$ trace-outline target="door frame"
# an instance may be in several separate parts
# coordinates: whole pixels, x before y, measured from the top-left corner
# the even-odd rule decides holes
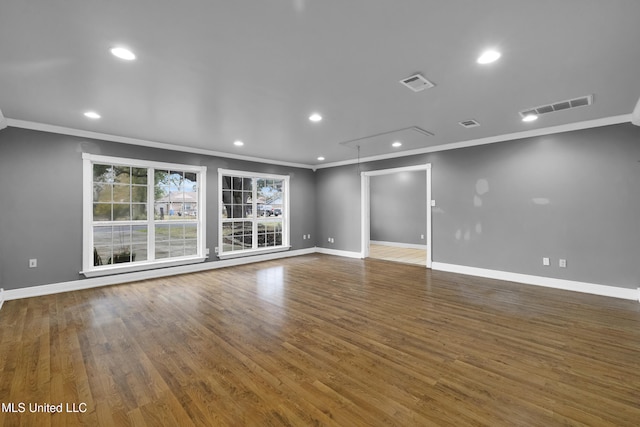
[[[431,163],[419,165],[361,172],[361,258],[366,258],[369,256],[370,234],[370,177],[375,176],[392,174],[404,172],[420,171],[424,170],[426,173],[426,202],[425,206],[426,212],[426,268],[431,268],[432,264],[432,233],[431,226],[432,218],[431,167]]]

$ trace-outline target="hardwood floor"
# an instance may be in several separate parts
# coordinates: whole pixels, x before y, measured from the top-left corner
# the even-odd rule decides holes
[[[376,260],[359,260],[320,255],[305,256],[129,284],[5,302],[0,313],[0,393],[2,404],[26,404],[25,413],[0,412],[0,425],[66,426],[222,426],[226,425],[429,426],[552,426],[557,425],[638,426],[640,408],[640,303],[434,271],[421,267]],[[84,404],[87,412],[30,413],[29,404]]]
[[[405,248],[394,246],[375,244],[370,244],[369,257],[371,258],[404,263],[426,266],[426,250],[424,249]]]

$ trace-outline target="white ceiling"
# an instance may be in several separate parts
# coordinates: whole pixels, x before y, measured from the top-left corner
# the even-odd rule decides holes
[[[0,108],[11,124],[38,123],[236,155],[310,165],[333,163],[356,158],[359,144],[362,157],[389,154],[586,121],[630,114],[640,94],[640,1],[634,0],[439,0],[235,0],[231,1],[175,0],[0,0]],[[523,109],[591,94],[595,97],[593,105],[541,116],[535,123],[523,123],[517,113]],[[398,81],[419,71],[437,86],[416,94]],[[495,48],[503,52],[500,61],[482,67],[475,60],[485,48]],[[110,55],[110,47],[125,45],[137,53],[138,60],[127,63]],[[476,119],[482,126],[465,130],[458,121]],[[97,110],[103,118],[91,121],[82,115],[86,110]],[[312,111],[321,113],[325,119],[316,124],[307,120]],[[399,149],[390,147],[392,140],[407,138],[407,143]],[[411,131],[413,126],[433,133],[433,137]],[[243,148],[232,145],[237,138],[245,142]]]

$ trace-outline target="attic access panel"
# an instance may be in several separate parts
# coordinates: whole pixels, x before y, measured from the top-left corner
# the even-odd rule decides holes
[[[432,133],[416,126],[383,132],[346,141],[339,144],[349,148],[356,149],[360,148],[360,156],[365,157],[390,154],[428,147],[438,143],[431,140]],[[393,147],[392,144],[397,141],[403,144],[399,147]]]

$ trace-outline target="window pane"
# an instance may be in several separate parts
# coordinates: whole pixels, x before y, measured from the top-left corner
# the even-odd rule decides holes
[[[113,168],[111,165],[99,164],[93,164],[93,182],[100,183],[112,183],[114,176]]]
[[[132,219],[135,220],[147,220],[146,204],[134,204],[131,206],[132,212]]]
[[[176,192],[181,192],[184,190],[183,187],[183,172],[179,171],[170,171],[169,182],[170,190]]]
[[[131,189],[131,201],[133,202],[142,203],[146,203],[147,201],[147,186],[132,186]]]
[[[97,226],[93,228],[93,238],[94,246],[99,247],[97,246],[110,247],[113,245],[112,232],[112,226]]]
[[[112,246],[94,246],[94,256],[93,254],[94,261],[93,266],[107,265],[111,261],[112,257]]]
[[[244,217],[243,210],[243,205],[238,205],[234,204],[232,205],[231,206],[231,217],[234,218],[242,218]]]
[[[131,225],[124,225],[120,226],[113,226],[113,242],[114,246],[120,251],[130,251],[131,241]]]
[[[168,209],[168,204],[166,203],[156,203],[154,206],[154,219],[158,220],[162,220],[166,219],[165,216],[167,215]]]
[[[170,257],[180,257],[184,256],[184,242],[183,240],[175,241],[172,240],[170,243]]]
[[[139,184],[144,185],[146,186],[148,181],[147,177],[148,171],[146,168],[133,168],[131,169],[132,179],[132,184]]]
[[[166,205],[168,206],[167,207],[168,211],[167,211],[164,219],[178,219],[181,217],[182,213],[182,204],[180,203],[171,202]]]
[[[113,221],[126,221],[131,219],[131,206],[128,204],[113,204]]]
[[[184,241],[184,246],[185,256],[197,255],[197,240],[195,239],[188,239]]]
[[[240,177],[233,177],[233,183],[232,188],[237,190],[241,190],[243,189],[242,185],[243,183],[243,179]]]
[[[155,258],[158,259],[164,259],[169,258],[170,254],[170,246],[168,241],[160,242],[156,241],[155,250]]]
[[[128,186],[131,184],[131,168],[127,166],[114,166],[113,170],[114,174],[114,183],[124,184]]]
[[[132,253],[133,261],[146,261],[148,258],[148,251],[147,246],[146,244],[142,245],[139,245],[135,244],[133,245],[132,246]]]
[[[185,203],[184,208],[184,216],[188,219],[196,219],[197,217],[197,203]]]
[[[146,245],[148,236],[148,230],[146,225],[133,225],[132,228],[132,243],[137,245],[144,244]]]
[[[185,186],[185,191],[196,191],[195,185],[197,184],[197,174],[194,172],[185,172],[184,174]]]
[[[93,221],[112,221],[112,204],[93,204]]]
[[[253,236],[252,233],[252,223],[250,222],[244,222],[243,225],[243,237],[241,243],[241,249],[251,249],[252,247]],[[236,246],[234,243],[234,247]]]
[[[195,224],[186,224],[184,227],[184,235],[185,239],[196,239],[197,237],[197,225]]]
[[[155,226],[155,255],[156,259],[160,259],[169,258],[170,254],[170,226],[167,224],[159,224]]]
[[[171,224],[170,227],[170,239],[173,240],[183,240],[184,238],[184,225],[182,224]]]
[[[170,240],[169,229],[169,225],[167,224],[157,224],[155,227],[155,238],[156,242],[161,241],[168,241]]]
[[[110,202],[114,199],[112,197],[113,186],[112,184],[104,183],[94,183],[93,188],[93,202]]]
[[[131,186],[127,185],[115,184],[113,187],[113,198],[114,202],[126,203],[130,202],[131,198],[130,196]]]

